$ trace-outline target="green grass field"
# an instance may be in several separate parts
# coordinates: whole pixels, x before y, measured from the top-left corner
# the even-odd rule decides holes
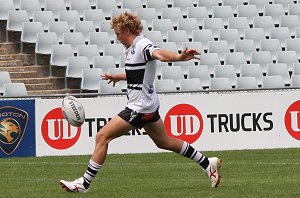
[[[28,158],[10,158],[0,159],[0,163],[2,168],[0,181],[1,189],[0,197],[40,197],[45,198],[74,197],[111,197],[142,198],[161,197],[165,198],[218,197],[293,197],[300,197],[300,149],[273,149],[267,150],[224,151],[216,152],[204,152],[205,155],[210,156],[216,155],[222,159],[222,166],[221,173],[222,177],[220,186],[215,190],[210,187],[210,182],[207,177],[202,171],[197,164],[190,160],[173,153],[145,154],[108,155],[105,165],[94,180],[87,194],[77,194],[65,192],[60,188],[59,181],[61,179],[72,180],[83,175],[86,168],[90,156],[52,157]]]

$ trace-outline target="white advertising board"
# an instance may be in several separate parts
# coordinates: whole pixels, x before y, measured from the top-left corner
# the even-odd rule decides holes
[[[215,150],[253,149],[274,148],[300,147],[300,124],[298,124],[300,117],[300,91],[294,90],[289,90],[285,91],[259,92],[233,92],[227,93],[183,94],[160,95],[161,106],[160,109],[160,114],[165,124],[168,135],[185,140],[192,144],[197,149],[202,151]],[[63,118],[60,109],[62,99],[36,99],[36,134],[37,156],[66,155],[78,155],[91,154],[95,145],[94,141],[97,131],[114,116],[124,109],[127,101],[126,96],[109,96],[107,97],[83,98],[79,100],[84,106],[86,113],[86,119],[84,124],[79,128],[71,127]],[[109,146],[108,153],[133,153],[162,152],[163,150],[158,149],[142,129],[131,131],[126,135],[112,141]]]

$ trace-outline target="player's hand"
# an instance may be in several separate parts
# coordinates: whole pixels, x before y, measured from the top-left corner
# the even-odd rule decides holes
[[[108,84],[113,83],[113,87],[114,87],[116,83],[120,81],[120,80],[116,75],[104,73],[106,74],[102,75],[101,76],[102,80],[108,80]]]
[[[191,49],[189,49],[185,48],[180,55],[180,59],[181,61],[185,61],[189,60],[194,59],[200,60],[200,58],[195,55],[200,55],[200,54],[197,50]]]

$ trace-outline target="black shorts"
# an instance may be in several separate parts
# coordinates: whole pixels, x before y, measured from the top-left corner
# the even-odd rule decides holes
[[[149,113],[139,113],[130,109],[126,107],[126,108],[122,111],[117,115],[134,127],[138,128],[142,128],[145,124],[152,122],[155,122],[160,119],[160,114],[159,116],[158,108],[155,112]]]

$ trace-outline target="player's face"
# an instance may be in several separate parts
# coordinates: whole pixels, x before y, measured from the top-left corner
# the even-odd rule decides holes
[[[124,46],[129,47],[127,42],[128,40],[128,33],[120,30],[120,29],[116,27],[117,28],[114,28],[115,33],[117,37],[117,38]]]

